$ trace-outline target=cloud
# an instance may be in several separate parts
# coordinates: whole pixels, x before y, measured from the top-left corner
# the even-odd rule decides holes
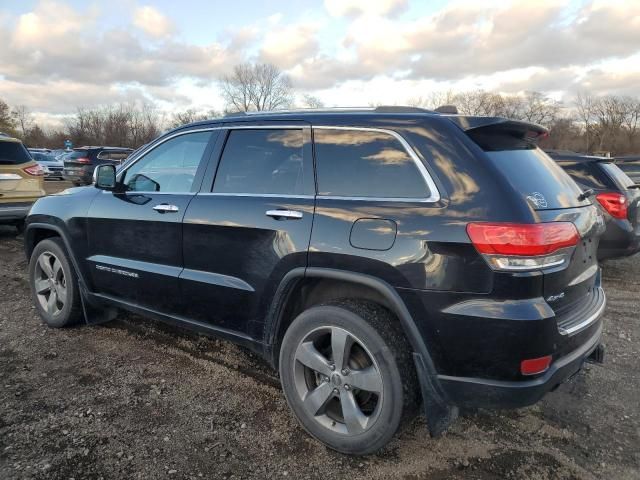
[[[405,10],[408,6],[408,0],[325,0],[324,4],[326,9],[331,16],[338,17],[349,16],[372,15],[381,16],[397,14]]]
[[[287,72],[298,90],[315,93],[330,105],[360,105],[370,103],[395,103],[436,90],[485,88],[509,92],[532,90],[551,92],[559,99],[564,91],[584,90],[640,95],[640,17],[640,1],[606,0],[483,0],[453,0],[444,4],[404,0],[324,0],[324,6],[272,13],[264,18],[253,17],[249,7],[241,25],[218,25],[214,14],[211,21],[212,32],[198,32],[197,41],[171,21],[169,5],[163,13],[141,0],[140,6],[114,20],[91,2],[70,4],[69,0],[40,0],[25,6],[0,7],[0,95],[12,104],[28,104],[32,109],[59,115],[75,111],[76,107],[146,99],[180,107],[206,103],[220,109],[216,80],[236,64],[248,61],[271,62]],[[212,16],[212,7],[202,6],[202,15]]]
[[[308,23],[301,23],[303,24],[292,25],[280,28],[274,28],[266,33],[261,44],[260,56],[262,60],[268,63],[272,63],[284,69],[290,68],[300,63],[305,59],[314,55],[318,50],[318,42],[315,36],[319,28],[318,24]]]
[[[381,75],[398,75],[419,80],[455,81],[471,76],[479,76],[532,67],[554,70],[571,66],[582,67],[609,58],[630,56],[640,51],[640,2],[593,1],[573,10],[569,2],[552,0],[526,1],[494,1],[480,2],[465,0],[451,3],[434,13],[411,19],[393,18],[382,6],[377,14],[375,8],[353,19],[348,26],[342,45],[351,54],[345,59],[322,56],[305,60],[291,70],[301,85],[323,88],[351,80],[365,80]],[[348,14],[350,2],[328,2],[324,5],[335,15]]]
[[[169,19],[152,6],[143,6],[135,9],[133,16],[133,24],[152,37],[162,38],[167,36],[173,32],[174,28]]]

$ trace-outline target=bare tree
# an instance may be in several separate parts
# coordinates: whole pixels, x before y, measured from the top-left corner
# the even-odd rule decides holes
[[[131,103],[90,109],[78,109],[76,115],[67,122],[67,129],[69,136],[75,144],[85,145],[92,144],[116,146],[137,147],[148,142],[160,134],[160,121],[156,107],[152,104],[145,102],[140,104]]]
[[[304,94],[302,99],[302,103],[303,107],[310,108],[322,108],[326,105],[319,98],[313,95],[309,94]]]
[[[574,102],[579,121],[581,122],[584,129],[584,136],[585,142],[584,147],[584,151],[588,153],[591,149],[591,135],[596,99],[590,94],[582,92],[578,92]]]
[[[432,109],[445,105],[456,105],[456,98],[457,94],[452,90],[448,90],[446,91],[435,91],[423,96],[423,95],[409,98],[407,101],[408,106]]]
[[[234,67],[232,74],[222,77],[220,81],[223,96],[229,110],[244,111],[254,110],[258,111],[279,109],[288,107],[293,103],[292,86],[289,77],[272,64],[256,64],[244,63]]]
[[[33,127],[34,123],[33,115],[26,105],[18,105],[12,109],[11,115],[14,119],[16,124],[20,131],[22,137],[25,138],[32,127]]]
[[[169,123],[171,128],[177,128],[177,127],[195,122],[216,118],[221,116],[220,112],[214,110],[210,110],[203,112],[193,108],[182,111],[174,112]]]
[[[15,127],[15,121],[11,113],[11,109],[7,103],[0,99],[0,132],[8,134],[13,134]]]

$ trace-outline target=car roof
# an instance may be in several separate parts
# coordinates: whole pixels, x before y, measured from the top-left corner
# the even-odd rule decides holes
[[[447,112],[453,111],[453,107],[449,108],[440,107],[441,111],[405,106],[380,106],[378,107],[361,107],[281,110],[250,112],[232,112],[221,118],[201,121],[178,127],[173,131],[194,127],[228,123],[270,121],[308,121],[314,123],[336,124],[359,123],[364,124],[373,123],[382,118],[392,120],[422,119],[426,117],[438,120],[451,122],[464,131],[467,131],[500,124],[521,129],[531,130],[537,133],[545,133],[549,131],[544,127],[533,123],[507,119],[503,117],[473,116],[461,115]]]

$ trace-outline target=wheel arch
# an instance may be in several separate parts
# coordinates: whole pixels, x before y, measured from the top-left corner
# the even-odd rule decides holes
[[[413,357],[420,385],[429,430],[432,436],[437,436],[445,431],[458,414],[458,408],[451,405],[441,387],[434,364],[425,342],[418,328],[404,302],[392,286],[382,280],[372,276],[360,273],[319,267],[297,268],[285,275],[276,292],[266,319],[264,341],[266,358],[277,369],[281,340],[292,318],[287,319],[287,313],[291,318],[291,306],[301,301],[294,294],[310,280],[321,279],[350,283],[380,296],[373,300],[384,306],[397,316],[403,331],[413,350]]]

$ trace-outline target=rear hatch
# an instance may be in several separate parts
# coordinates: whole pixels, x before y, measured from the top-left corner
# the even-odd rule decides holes
[[[514,194],[527,203],[539,222],[570,222],[575,225],[580,238],[564,265],[543,270],[543,295],[547,302],[554,310],[560,323],[574,308],[592,303],[595,295],[599,295],[599,271],[597,261],[598,240],[604,231],[604,219],[590,199],[582,196],[582,191],[566,172],[544,152],[535,146],[537,138],[546,134],[546,129],[538,125],[502,119],[485,119],[483,124],[474,127],[472,122],[467,122],[470,128],[465,129],[468,136],[484,150],[493,167],[501,173],[512,188]]]
[[[71,153],[67,154],[64,160],[64,173],[71,176],[79,175],[78,176],[84,175],[85,166],[91,165],[90,152],[86,149],[74,149]]]
[[[44,195],[43,186],[43,170],[31,157],[27,150],[20,141],[13,139],[2,139],[0,142],[0,205],[4,203],[10,203],[31,202],[37,198]]]

